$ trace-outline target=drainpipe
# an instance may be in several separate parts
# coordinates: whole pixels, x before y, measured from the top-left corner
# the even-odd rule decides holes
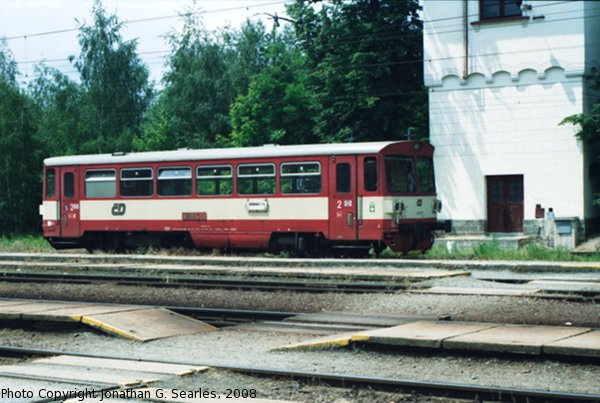
[[[463,79],[467,80],[468,72],[469,45],[468,40],[469,42],[468,31],[468,0],[463,0],[463,43],[464,51],[463,74]]]

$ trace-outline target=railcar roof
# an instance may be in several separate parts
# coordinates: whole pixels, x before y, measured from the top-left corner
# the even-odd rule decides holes
[[[377,142],[294,145],[268,145],[257,147],[208,149],[183,149],[168,151],[146,152],[132,153],[98,154],[56,157],[48,158],[43,161],[46,166],[80,165],[105,164],[136,163],[205,160],[225,160],[247,158],[263,158],[335,155],[366,154],[377,153],[387,146],[396,143],[402,143],[407,141],[385,141]]]

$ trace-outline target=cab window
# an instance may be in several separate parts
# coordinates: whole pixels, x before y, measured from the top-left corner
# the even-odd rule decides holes
[[[392,193],[416,193],[415,178],[415,174],[414,161],[412,157],[391,155],[385,157],[385,168],[387,192]]]

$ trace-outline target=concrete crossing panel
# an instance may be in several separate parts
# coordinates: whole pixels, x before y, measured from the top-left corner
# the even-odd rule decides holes
[[[147,341],[160,338],[213,331],[214,327],[203,322],[160,308],[150,308],[131,311],[104,314],[84,315],[81,322],[99,329],[108,333],[115,334],[138,341]]]
[[[552,354],[577,357],[600,357],[600,330],[592,330],[592,331],[547,344],[543,346],[543,352],[547,354]]]
[[[576,327],[516,325],[502,325],[474,333],[454,337],[448,339],[443,342],[443,348],[448,349],[454,349],[510,353],[529,354],[540,355],[544,345],[590,331],[592,329]]]
[[[445,339],[459,335],[465,335],[479,332],[483,330],[492,328],[497,325],[486,323],[448,322],[444,321],[421,321],[392,327],[356,333],[352,336],[351,340],[357,342],[413,347],[436,348],[440,348]]]

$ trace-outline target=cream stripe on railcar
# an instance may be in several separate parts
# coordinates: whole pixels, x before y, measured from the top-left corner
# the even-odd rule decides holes
[[[81,220],[98,220],[111,221],[134,220],[182,220],[182,213],[207,213],[207,220],[251,220],[255,219],[270,220],[328,220],[328,197],[277,198],[251,197],[253,198],[217,199],[192,199],[188,200],[150,199],[88,200],[81,200]],[[268,212],[248,212],[246,204],[248,200],[261,202],[268,199]],[[124,203],[126,206],[124,215],[113,215],[112,210],[115,203]]]
[[[436,213],[433,212],[433,204],[436,198],[435,196],[387,196],[383,197],[363,197],[362,204],[362,220],[373,220],[390,219],[393,215],[394,211],[393,206],[395,202],[402,202],[406,207],[405,211],[401,218],[411,219],[436,218]],[[421,206],[416,205],[419,198],[422,202]]]
[[[40,207],[40,208],[39,212],[41,216],[42,214],[43,220],[58,220],[58,210],[59,206],[57,201],[43,201]]]

